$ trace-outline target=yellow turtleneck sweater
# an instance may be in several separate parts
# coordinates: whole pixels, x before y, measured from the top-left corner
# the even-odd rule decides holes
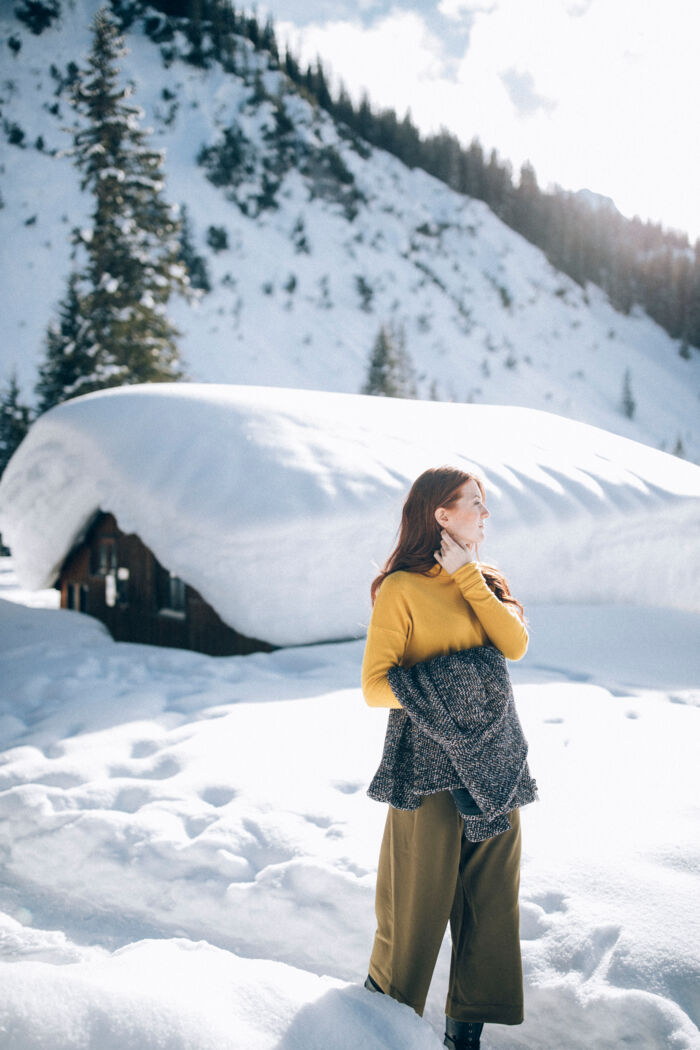
[[[362,688],[367,704],[374,707],[400,707],[388,683],[387,672],[393,664],[408,667],[428,659],[476,646],[494,644],[507,659],[518,660],[526,653],[528,642],[528,633],[515,608],[504,605],[488,587],[476,562],[470,562],[450,574],[437,564],[429,576],[400,570],[384,579],[378,592],[370,621],[362,669]]]

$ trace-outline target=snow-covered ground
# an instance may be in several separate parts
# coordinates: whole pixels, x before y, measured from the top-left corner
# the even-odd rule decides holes
[[[0,1028],[2,1050],[378,1050],[438,1050],[449,959],[445,946],[437,967],[424,1022],[400,1004],[362,990],[374,926],[373,889],[384,810],[363,793],[380,755],[386,716],[365,706],[358,687],[362,642],[310,646],[245,657],[212,658],[188,652],[114,643],[96,621],[69,611],[28,607],[13,580],[11,561],[3,558],[0,579],[1,813]],[[697,742],[700,725],[700,615],[627,605],[530,605],[531,647],[524,661],[510,666],[542,801],[525,808],[521,930],[526,980],[526,1022],[518,1028],[488,1026],[483,1045],[491,1050],[605,1050],[625,1046],[649,1050],[700,1048],[700,873]],[[33,594],[33,603],[55,605],[55,591]]]
[[[268,588],[260,622],[298,632],[296,642],[316,643],[339,630],[360,633],[374,559],[386,557],[408,481],[431,463],[475,464],[484,476],[491,515],[483,561],[497,560],[526,604],[531,633],[529,654],[511,670],[542,801],[523,809],[522,934],[528,1016],[520,1027],[488,1026],[484,1050],[604,1050],[625,1046],[648,1050],[700,1049],[700,853],[699,844],[700,612],[697,604],[700,468],[627,439],[544,412],[500,406],[423,403],[305,391],[178,384],[104,392],[58,406],[36,424],[2,476],[0,525],[18,560],[0,560],[0,1045],[3,1050],[433,1050],[439,1047],[450,951],[440,956],[425,1016],[362,989],[374,928],[373,893],[384,810],[364,794],[381,754],[386,714],[365,707],[359,688],[362,639],[302,645],[245,657],[213,658],[185,651],[114,642],[96,620],[56,607],[57,592],[20,589],[45,585],[96,509],[110,510],[240,627],[228,590],[253,611],[259,589]]]

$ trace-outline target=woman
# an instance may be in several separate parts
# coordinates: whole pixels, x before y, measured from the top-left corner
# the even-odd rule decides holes
[[[478,1048],[484,1022],[519,1024],[524,1018],[518,899],[521,840],[518,808],[509,813],[510,830],[477,843],[464,838],[464,821],[449,790],[424,795],[417,809],[389,808],[379,861],[376,895],[377,927],[366,986],[408,1004],[421,1014],[448,919],[451,925],[452,957],[447,1001],[445,1045],[455,1050]],[[389,684],[388,673],[395,664],[404,667],[477,646],[496,646],[507,659],[521,659],[529,643],[521,605],[512,595],[501,573],[476,561],[488,514],[482,482],[476,476],[448,467],[425,471],[414,483],[405,502],[397,546],[370,590],[374,604],[362,669],[362,687],[367,704],[374,707],[401,708]]]

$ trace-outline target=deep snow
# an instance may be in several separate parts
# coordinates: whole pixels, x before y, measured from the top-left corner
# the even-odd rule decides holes
[[[373,889],[384,810],[364,795],[380,754],[386,714],[365,707],[358,688],[361,641],[226,658],[112,642],[98,623],[76,613],[27,607],[3,558],[0,669],[1,724],[0,843],[4,874],[0,892],[0,1031],[8,1050],[353,1050],[438,1049],[449,956],[443,946],[423,1023],[410,1010],[361,989],[373,932]],[[524,846],[520,928],[526,979],[526,1022],[520,1027],[489,1026],[483,1045],[491,1050],[608,1050],[619,1047],[683,1050],[700,1047],[700,958],[697,735],[700,703],[697,614],[634,606],[529,605],[531,647],[525,659],[510,668],[542,800],[523,810]]]
[[[502,565],[523,600],[620,602],[700,611],[696,581],[700,567],[700,467],[600,429],[537,410],[501,406],[441,404],[314,391],[198,384],[153,384],[102,392],[65,403],[38,419],[0,481],[0,530],[12,550],[20,579],[28,588],[51,585],[65,557],[99,509],[114,513],[123,532],[136,532],[164,565],[197,589],[227,623],[245,635],[284,645],[360,637],[369,618],[368,583],[391,548],[402,502],[413,478],[427,467],[448,463],[483,475],[492,516],[480,557]]]

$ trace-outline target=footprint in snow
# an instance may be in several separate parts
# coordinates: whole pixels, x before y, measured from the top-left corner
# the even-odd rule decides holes
[[[304,814],[304,819],[308,822],[320,828],[325,829],[330,828],[334,822],[330,817],[314,814]]]
[[[346,781],[333,782],[333,787],[340,792],[346,794],[352,794],[360,791],[364,786],[362,782]]]
[[[159,745],[154,740],[141,740],[133,743],[131,751],[131,758],[138,759],[148,757],[153,754],[159,749]]]
[[[551,927],[553,920],[548,917],[566,911],[566,906],[564,895],[555,891],[535,895],[527,899],[522,900],[520,906],[520,935],[522,940],[534,940],[544,936]]]
[[[51,760],[62,757],[65,753],[65,748],[63,744],[55,742],[53,742],[40,749],[46,758]]]
[[[220,786],[212,785],[201,792],[200,796],[202,800],[210,805],[218,808],[227,805],[236,797],[237,793],[234,789],[226,786]]]
[[[578,936],[569,934],[559,942],[555,941],[550,950],[550,959],[556,969],[563,973],[580,972],[585,980],[589,980],[595,972],[608,964],[614,948],[621,936],[621,928],[615,924],[597,927]]]
[[[202,814],[197,816],[187,816],[183,818],[183,823],[187,836],[191,839],[197,838],[201,834],[212,824],[216,822],[217,818],[212,816]]]
[[[567,910],[566,898],[563,894],[557,891],[551,891],[549,892],[541,893],[528,898],[528,902],[537,905],[546,913],[550,913]]]
[[[151,780],[164,780],[176,775],[182,770],[182,762],[174,756],[165,756],[150,768],[140,769],[128,766],[114,766],[109,769],[110,776],[118,778],[123,777],[127,778]]]
[[[134,813],[153,800],[151,792],[143,788],[137,787],[123,788],[116,796],[112,804],[112,809],[118,811],[128,813]]]

